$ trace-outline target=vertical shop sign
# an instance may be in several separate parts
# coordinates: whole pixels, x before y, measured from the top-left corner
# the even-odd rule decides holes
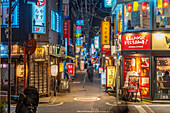
[[[81,38],[76,38],[76,46],[79,46],[80,48],[81,44]]]
[[[109,21],[103,21],[102,24],[102,43],[103,45],[108,44],[110,44],[110,25]]]
[[[150,50],[150,40],[151,36],[150,33],[144,33],[142,34],[131,34],[123,35],[122,38],[122,50]]]
[[[8,9],[9,11],[9,0],[1,0],[1,14],[2,18],[1,22],[2,28],[6,28],[7,26],[6,22],[5,24],[5,19],[8,18],[9,14]],[[18,2],[20,1],[16,0],[14,1],[16,2],[12,2],[12,5],[17,4],[14,10],[14,12],[13,10],[11,17],[12,15],[11,19],[12,25],[11,23],[13,29],[14,28],[19,28],[19,3]]]
[[[69,41],[70,29],[69,31],[70,25],[70,21],[64,21],[64,38],[67,38],[67,46],[69,46]]]
[[[78,25],[76,27],[76,34],[81,34],[81,27],[82,26]]]
[[[84,70],[84,61],[81,61],[80,66],[80,70]]]
[[[33,13],[32,20],[32,33],[46,33],[46,0],[38,0],[37,6],[36,4],[32,4],[32,15]]]
[[[69,73],[72,75],[70,76],[74,76],[75,71],[75,67],[74,63],[69,63],[65,64],[67,65],[68,74]]]
[[[64,72],[64,63],[59,63],[59,72]]]
[[[105,85],[106,83],[106,72],[102,72],[101,75],[101,85]]]
[[[56,32],[59,33],[60,31],[60,17],[57,11],[56,14]]]
[[[116,66],[107,66],[106,69],[106,87],[109,88],[113,86],[114,85],[113,82],[114,78],[115,80],[116,74]]]
[[[51,12],[51,30],[54,30],[55,32],[55,22],[56,24],[55,19],[55,13],[52,9]]]
[[[65,55],[67,55],[67,38],[65,38]]]
[[[95,36],[94,40],[95,38],[95,48],[98,49],[99,49],[99,36]]]
[[[100,75],[103,71],[103,67],[99,67],[99,73]]]

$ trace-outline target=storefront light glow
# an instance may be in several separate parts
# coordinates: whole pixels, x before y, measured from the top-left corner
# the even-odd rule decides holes
[[[165,34],[163,33],[156,33],[155,32],[154,37],[159,40],[165,37]]]
[[[168,8],[169,4],[169,0],[164,0],[164,5],[163,3],[164,7],[164,8]]]
[[[133,11],[137,11],[138,10],[138,6],[139,6],[138,2],[134,2],[133,5]]]
[[[147,7],[147,3],[145,2],[143,2],[142,5],[142,11],[146,11]]]

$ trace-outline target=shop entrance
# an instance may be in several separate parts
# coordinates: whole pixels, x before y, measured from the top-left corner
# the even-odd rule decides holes
[[[170,57],[156,57],[156,67],[155,82],[154,80],[155,84],[155,99],[170,99]]]
[[[48,81],[47,76],[48,78],[47,71],[47,63],[43,63],[39,62],[41,63],[35,62],[37,63],[31,63],[30,69],[31,67],[30,80],[30,86],[33,86],[37,88],[40,95],[44,95],[47,94],[47,79]]]

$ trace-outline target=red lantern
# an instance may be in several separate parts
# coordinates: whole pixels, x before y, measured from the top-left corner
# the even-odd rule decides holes
[[[147,3],[145,2],[143,2],[142,5],[142,11],[146,11],[147,7]]]
[[[131,12],[132,10],[132,4],[129,3],[127,6],[128,10],[128,12]]]
[[[164,8],[168,8],[169,4],[169,0],[164,0],[163,4],[164,6]]]

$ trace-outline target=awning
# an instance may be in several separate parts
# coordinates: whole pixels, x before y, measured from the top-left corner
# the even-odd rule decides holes
[[[63,57],[61,54],[50,54],[51,56],[60,58]]]
[[[64,57],[71,59],[71,60],[75,60],[75,58],[71,56],[65,55],[61,55]]]

